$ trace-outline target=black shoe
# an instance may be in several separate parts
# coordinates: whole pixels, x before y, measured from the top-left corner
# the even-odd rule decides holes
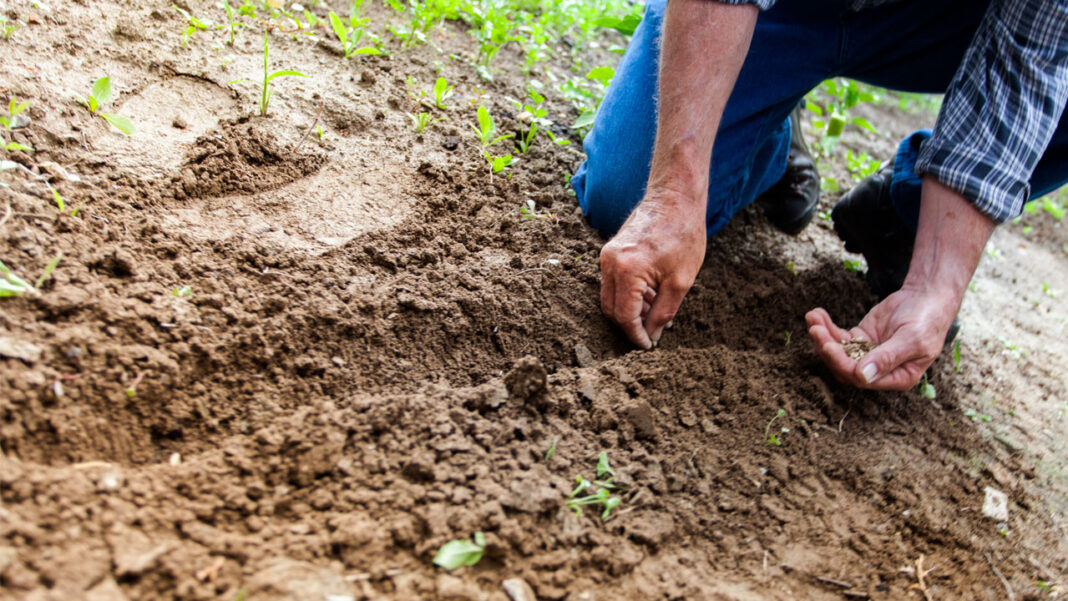
[[[901,288],[906,277],[911,259],[915,235],[900,218],[891,200],[890,189],[893,173],[893,162],[891,161],[843,195],[831,212],[835,230],[847,251],[862,254],[867,261],[868,269],[865,277],[869,287],[880,301]],[[945,343],[951,343],[955,338],[960,328],[959,321],[955,318],[947,333]]]
[[[760,196],[756,201],[763,210],[768,220],[778,229],[790,235],[797,235],[810,223],[818,208],[820,189],[820,180],[818,170],[801,131],[801,113],[799,105],[791,115],[792,125],[792,135],[785,175],[778,182]]]

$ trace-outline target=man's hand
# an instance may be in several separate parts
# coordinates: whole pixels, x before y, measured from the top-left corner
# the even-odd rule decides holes
[[[601,251],[602,286],[601,293],[602,309],[609,318],[618,323],[635,344],[650,349],[679,308],[703,261],[706,242],[706,219],[709,172],[713,143],[725,106],[745,58],[759,11],[752,5],[738,6],[703,0],[671,0],[665,9],[660,59],[657,128],[646,195],[615,236]]]
[[[874,307],[856,327],[848,331],[838,327],[824,309],[818,308],[809,312],[806,316],[810,336],[815,344],[817,353],[839,381],[861,388],[885,390],[907,390],[915,385],[940,353],[947,332],[952,323],[959,300],[943,298],[920,291],[902,288]],[[845,353],[842,343],[852,339],[859,339],[878,345],[858,362]]]
[[[946,334],[960,306],[964,293],[994,227],[994,222],[979,211],[961,195],[927,177],[923,186],[919,226],[909,270],[902,288],[889,296],[873,308],[857,327],[847,331],[837,326],[823,308],[816,308],[806,315],[810,336],[820,357],[838,380],[862,388],[904,391],[914,386],[941,351]],[[841,344],[854,337],[878,345],[858,362],[847,356]]]
[[[624,224],[616,236],[602,248],[600,256],[602,277],[601,302],[603,312],[621,327],[631,341],[644,349],[649,349],[658,341],[666,324],[673,319],[686,293],[692,285],[704,258],[706,243],[705,219],[694,218],[694,209],[676,194],[669,191],[649,193]],[[702,206],[699,214],[705,214]]]

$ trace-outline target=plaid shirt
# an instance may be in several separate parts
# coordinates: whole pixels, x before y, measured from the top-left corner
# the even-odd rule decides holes
[[[969,199],[977,208],[1000,224],[1019,215],[1030,194],[1029,179],[1058,125],[1068,97],[1068,3],[1063,0],[992,0],[971,44],[946,93],[933,135],[921,148],[916,167],[917,175],[929,175]],[[891,0],[852,0],[850,10],[861,10],[895,1]],[[718,0],[730,4],[756,4],[762,11],[771,7],[777,0]]]

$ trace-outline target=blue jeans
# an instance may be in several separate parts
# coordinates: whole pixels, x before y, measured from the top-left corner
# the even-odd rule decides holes
[[[706,232],[711,236],[784,175],[791,134],[789,114],[807,92],[824,80],[839,75],[890,89],[936,94],[946,90],[989,3],[981,0],[909,0],[858,13],[845,11],[846,0],[782,0],[759,16],[752,43],[721,121],[711,158]],[[572,179],[579,203],[593,227],[607,237],[615,233],[644,195],[656,129],[656,101],[660,34],[666,0],[649,0],[644,18],[623,57],[583,146],[587,157]],[[920,131],[902,141],[896,160],[891,196],[902,220],[915,231],[920,205],[920,178],[914,174],[916,151],[928,132]],[[1049,192],[1068,181],[1068,128],[1063,119],[1031,179],[1032,199]],[[708,40],[709,52],[715,51],[716,40]]]

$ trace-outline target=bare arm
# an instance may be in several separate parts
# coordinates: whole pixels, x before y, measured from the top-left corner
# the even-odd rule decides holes
[[[601,251],[602,286],[601,299],[603,312],[618,324],[635,344],[649,349],[659,338],[666,324],[673,318],[703,263],[706,240],[706,209],[712,146],[724,109],[749,48],[758,12],[752,5],[730,5],[702,0],[670,0],[667,6],[662,35],[657,132],[646,195],[616,235]]]
[[[944,338],[960,306],[965,291],[995,226],[994,222],[958,193],[928,177],[924,180],[919,226],[909,270],[902,288],[874,307],[856,328],[846,331],[835,325],[825,310],[816,308],[806,316],[810,334],[822,359],[839,379],[863,388],[905,390],[916,384],[924,372],[941,352]],[[841,341],[858,336],[879,345],[859,362],[848,357],[842,349]]]

